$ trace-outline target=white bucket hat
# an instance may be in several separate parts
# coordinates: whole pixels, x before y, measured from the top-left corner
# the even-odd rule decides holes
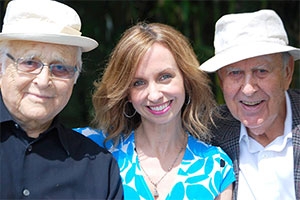
[[[14,0],[9,2],[3,22],[2,32],[0,34],[0,41],[7,40],[23,40],[68,45],[81,47],[83,52],[91,51],[98,46],[98,43],[94,40],[90,38],[82,36],[80,31],[81,27],[81,22],[80,18],[74,9],[71,8],[64,4],[50,0]]]
[[[249,13],[233,14],[229,14],[222,17],[216,22],[214,43],[215,51],[215,56],[200,65],[200,69],[207,72],[214,72],[225,66],[245,59],[263,55],[284,52],[288,52],[293,56],[294,60],[300,59],[300,49],[288,45],[288,38],[282,22],[279,16],[272,10],[260,10],[260,11]]]

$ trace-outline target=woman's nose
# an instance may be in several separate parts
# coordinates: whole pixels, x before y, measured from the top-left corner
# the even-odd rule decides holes
[[[149,84],[148,91],[148,100],[152,102],[156,102],[162,98],[163,96],[159,86],[156,84],[151,84],[150,86]]]

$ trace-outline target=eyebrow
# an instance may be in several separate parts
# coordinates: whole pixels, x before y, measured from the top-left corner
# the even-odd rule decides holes
[[[229,71],[235,71],[233,70],[237,71],[235,70],[241,70],[241,68],[239,67],[228,66],[225,68],[223,69],[228,72]]]

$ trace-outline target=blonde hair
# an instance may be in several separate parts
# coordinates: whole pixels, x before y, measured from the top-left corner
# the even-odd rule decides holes
[[[183,105],[182,110],[182,125],[185,130],[190,132],[196,138],[206,141],[210,139],[207,127],[208,123],[212,122],[212,115],[213,109],[216,105],[211,91],[207,74],[198,69],[199,63],[195,54],[187,38],[178,31],[168,25],[157,23],[138,23],[138,24],[126,30],[110,56],[109,60],[103,75],[100,79],[95,82],[95,90],[92,98],[95,114],[92,124],[96,128],[103,130],[108,136],[105,140],[113,139],[115,142],[121,133],[127,135],[141,124],[141,116],[137,113],[131,118],[126,118],[123,113],[127,102],[128,91],[138,65],[148,49],[155,43],[160,43],[167,47],[173,55],[176,62],[183,76],[186,94],[186,98],[189,102]],[[127,113],[135,113],[134,107],[126,108]]]

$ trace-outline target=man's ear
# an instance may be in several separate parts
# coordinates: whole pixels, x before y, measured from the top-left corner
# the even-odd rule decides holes
[[[289,87],[292,81],[294,70],[294,60],[292,56],[289,56],[289,60],[287,66],[285,68],[285,74],[286,82],[285,89],[287,90]]]

